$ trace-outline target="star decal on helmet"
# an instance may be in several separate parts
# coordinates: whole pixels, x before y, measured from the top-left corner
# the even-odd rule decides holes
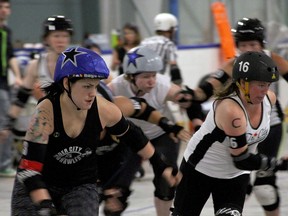
[[[69,61],[74,65],[77,67],[77,65],[76,56],[84,54],[86,54],[86,52],[81,52],[77,51],[77,48],[73,48],[70,50],[62,53],[65,57],[62,62],[61,68]]]
[[[138,58],[142,57],[144,56],[139,54],[136,52],[140,49],[136,49],[135,51],[131,53],[127,53],[128,57],[128,66],[129,66],[131,62],[137,69],[136,60]]]

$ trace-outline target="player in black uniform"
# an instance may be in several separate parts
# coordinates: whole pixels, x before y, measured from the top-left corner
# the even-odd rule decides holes
[[[141,165],[142,160],[140,156],[130,150],[128,146],[121,142],[113,135],[106,132],[104,137],[101,140],[97,148],[98,162],[98,171],[99,177],[98,184],[100,187],[100,202],[102,202],[104,206],[104,214],[107,216],[120,216],[124,212],[128,205],[128,200],[131,193],[130,187],[137,173],[144,174],[144,170]],[[109,77],[108,79],[101,81],[97,87],[97,91],[106,99],[116,104],[121,110],[124,116],[131,117],[148,121],[161,127],[167,133],[175,139],[179,139],[185,142],[189,140],[191,136],[190,132],[186,131],[182,126],[173,123],[152,107],[147,104],[143,98],[128,98],[121,96],[113,96],[111,90],[107,87],[105,83],[109,83]],[[84,47],[92,50],[101,55],[101,51],[97,50],[97,45],[91,40],[87,39],[83,45]]]
[[[105,200],[104,207],[104,214],[107,216],[120,216],[123,211],[127,208],[128,204],[127,199],[131,193],[130,188],[131,184],[140,165],[142,160],[140,156],[131,151],[127,145],[122,142],[113,135],[106,131],[105,135],[101,140],[97,148],[99,181],[98,183],[101,187],[101,201]],[[107,87],[105,83],[101,81],[97,87],[97,92],[108,100],[116,104],[121,110],[124,116],[131,117],[144,120],[154,124],[158,124],[164,131],[177,139],[188,141],[191,136],[192,135],[181,126],[174,124],[148,104],[143,98],[128,98],[121,96],[113,96],[111,90]],[[132,105],[131,100],[134,101]]]
[[[139,128],[124,118],[119,108],[114,104],[97,95],[96,89],[101,79],[108,78],[109,71],[103,59],[93,51],[79,47],[71,47],[64,51],[59,57],[56,65],[53,83],[45,88],[47,96],[40,101],[31,120],[30,125],[25,137],[23,154],[18,168],[12,195],[12,215],[67,215],[72,216],[86,215],[98,215],[99,207],[99,200],[96,181],[97,177],[97,158],[96,149],[101,137],[104,128],[121,140],[128,144],[130,148],[145,159],[149,159],[156,173],[165,177],[171,186],[175,186],[179,182],[180,174],[174,169],[165,163]]]

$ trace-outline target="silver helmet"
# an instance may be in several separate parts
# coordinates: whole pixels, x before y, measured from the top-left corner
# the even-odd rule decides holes
[[[139,46],[134,48],[133,48],[127,53],[126,54],[123,61],[123,65],[124,73],[127,74],[136,74],[144,72],[157,72],[163,69],[163,63],[161,57],[153,50],[145,46]]]

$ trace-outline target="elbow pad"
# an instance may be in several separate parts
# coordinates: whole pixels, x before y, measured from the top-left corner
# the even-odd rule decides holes
[[[209,82],[206,81],[202,83],[199,85],[199,89],[200,87],[204,93],[205,93],[206,97],[204,100],[200,101],[197,102],[204,102],[208,100],[214,93],[214,90],[212,84]]]
[[[256,170],[262,170],[266,171],[271,170],[275,170],[277,164],[277,160],[274,158],[269,158],[266,156],[262,154],[252,154],[248,152],[248,149],[246,149],[242,154],[235,156],[232,155],[234,164],[238,169],[245,170],[251,170],[249,171]]]
[[[139,151],[145,147],[149,141],[148,139],[143,132],[141,128],[137,126],[132,122],[128,120],[130,126],[128,130],[123,136],[119,137],[120,141],[122,141],[128,145],[131,149],[133,151],[137,153]]]
[[[33,89],[29,89],[24,87],[20,87],[17,93],[16,100],[15,99],[14,104],[22,108],[24,107],[28,100],[31,94],[32,90]]]
[[[107,129],[112,135],[116,135],[119,138],[120,142],[123,142],[129,146],[133,152],[137,152],[136,153],[145,147],[149,140],[148,139],[144,134],[140,127],[137,126],[132,122],[126,119],[122,116],[121,120],[112,127],[107,127]]]
[[[135,111],[131,117],[138,119],[140,119],[146,121],[148,120],[152,112],[155,111],[155,108],[154,108],[148,104],[144,98],[133,97],[129,98],[132,100]],[[140,114],[139,114],[141,111],[141,103],[145,103],[146,105],[146,107],[144,111]]]
[[[176,84],[178,84],[176,85],[182,84],[183,79],[182,81],[182,79],[181,72],[177,65],[171,65],[170,67],[170,71],[171,81]]]
[[[228,75],[224,70],[218,69],[220,70],[218,70],[210,75],[214,78],[223,84],[224,85],[230,77]]]
[[[43,166],[43,164],[46,152],[47,146],[46,144],[35,143],[30,141],[24,141],[23,144],[23,155],[19,164],[19,170],[17,174],[17,178],[18,178],[20,182],[23,182],[29,192],[30,192],[36,189],[42,188],[46,188],[46,186],[42,179],[42,175],[41,174]]]

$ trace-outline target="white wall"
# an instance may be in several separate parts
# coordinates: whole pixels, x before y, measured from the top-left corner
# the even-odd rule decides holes
[[[182,72],[184,82],[183,84],[187,85],[192,88],[196,86],[201,78],[208,73],[216,70],[220,66],[219,48],[204,48],[198,49],[192,48],[190,49],[181,49],[177,51],[178,57],[178,63],[180,68]],[[112,64],[111,63],[111,54],[104,54],[103,57],[108,65]],[[111,71],[113,76],[117,76],[117,71]]]
[[[205,75],[218,69],[221,64],[221,59],[219,47],[213,46],[215,47],[195,48],[196,47],[179,49],[177,55],[178,53],[178,60],[179,66],[182,72],[183,80],[183,84],[193,88],[197,86],[200,79]],[[281,104],[284,109],[288,104],[288,96],[287,92],[288,85],[284,79],[280,77],[279,86],[279,99]],[[108,66],[112,65],[111,64],[111,54],[104,54],[102,55]],[[111,74],[115,77],[119,73],[116,71],[111,71]],[[13,83],[14,78],[12,74],[10,74],[10,83]]]
[[[183,84],[193,88],[197,85],[200,79],[205,75],[216,70],[221,64],[221,60],[220,51],[218,47],[214,47],[210,48],[200,48],[178,49],[178,58],[179,66],[182,72],[184,82]],[[283,108],[288,105],[288,85],[282,77],[279,83],[279,96],[280,102]],[[109,66],[111,61],[111,56],[112,55],[108,54],[102,55]],[[117,77],[117,71],[111,71],[112,75]]]

